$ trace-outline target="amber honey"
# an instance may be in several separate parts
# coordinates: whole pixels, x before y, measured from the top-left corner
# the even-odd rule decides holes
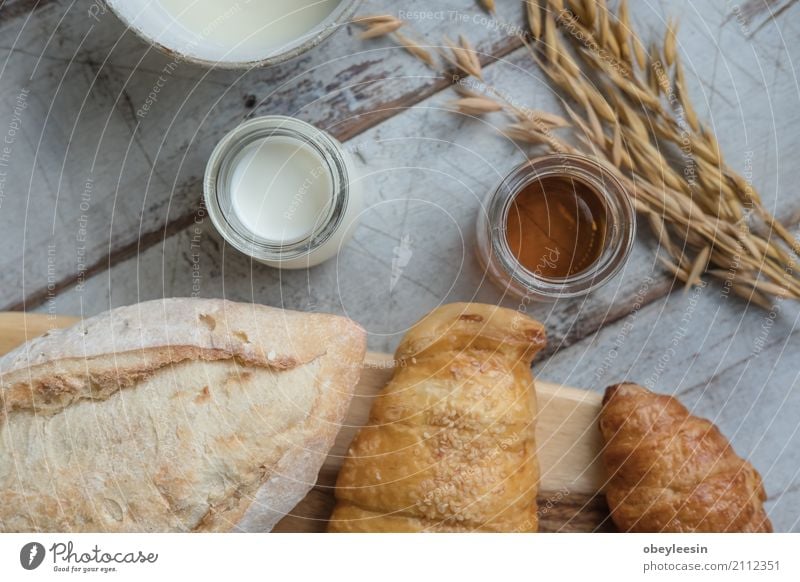
[[[499,285],[504,293],[509,293],[522,299],[521,307],[526,308],[529,301],[552,301],[584,295],[605,284],[622,269],[633,246],[636,224],[633,200],[613,171],[595,160],[582,156],[559,153],[529,160],[513,169],[488,196],[483,211],[479,212],[476,228],[477,256],[488,277]]]
[[[607,211],[602,195],[583,181],[569,176],[550,176],[539,178],[524,187],[512,200],[507,217],[506,234],[509,249],[520,264],[536,276],[558,279],[569,277],[586,271],[599,259],[606,245],[607,223]]]

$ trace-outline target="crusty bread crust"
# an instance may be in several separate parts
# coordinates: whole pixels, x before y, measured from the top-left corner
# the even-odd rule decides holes
[[[365,334],[359,326],[344,318],[320,314],[306,314],[222,300],[166,299],[120,308],[85,321],[69,329],[49,332],[0,359],[0,531],[268,531],[308,492],[344,418],[365,354]]]

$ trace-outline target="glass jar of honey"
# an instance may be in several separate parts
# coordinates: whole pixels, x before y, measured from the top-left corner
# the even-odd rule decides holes
[[[514,169],[489,196],[479,215],[477,223],[478,257],[490,277],[503,288],[514,295],[532,300],[547,300],[584,295],[606,283],[621,269],[630,253],[633,244],[636,220],[634,207],[629,194],[612,172],[596,161],[580,156],[555,154],[528,161]]]

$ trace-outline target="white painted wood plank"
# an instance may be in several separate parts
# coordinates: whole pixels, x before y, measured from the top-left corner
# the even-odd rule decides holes
[[[408,95],[434,82],[429,71],[400,50],[385,50],[383,41],[363,44],[343,30],[325,49],[294,63],[267,71],[255,71],[238,80],[233,72],[207,72],[183,65],[170,75],[155,107],[141,120],[136,114],[170,59],[150,51],[139,64],[145,48],[139,40],[125,34],[113,52],[108,51],[120,37],[121,26],[109,17],[93,28],[82,13],[68,12],[40,61],[39,54],[65,11],[58,2],[32,16],[7,63],[0,103],[11,108],[23,87],[31,90],[19,137],[13,147],[13,170],[7,178],[0,225],[15,244],[0,263],[0,304],[15,305],[23,296],[41,299],[49,280],[68,281],[86,265],[98,265],[110,253],[131,247],[142,233],[156,233],[173,219],[186,218],[199,199],[199,180],[206,157],[220,135],[245,116],[256,113],[293,113],[344,134],[363,123],[359,116],[401,95]],[[793,182],[794,167],[780,168],[778,153],[795,147],[798,131],[796,82],[789,75],[769,74],[767,64],[782,62],[790,44],[785,36],[776,42],[759,34],[752,43],[743,41],[737,28],[704,4],[697,10],[706,10],[681,31],[681,46],[687,54],[723,55],[724,67],[716,59],[698,59],[689,63],[690,84],[697,99],[703,103],[704,87],[692,77],[714,80],[715,92],[708,91],[714,125],[731,163],[743,170],[751,169],[754,181],[771,201],[777,200],[780,187]],[[448,16],[445,21],[417,20],[412,25],[436,40],[443,31],[467,34],[477,45],[495,47],[509,41],[502,30]],[[642,5],[635,16],[640,30],[660,30],[665,16]],[[536,103],[537,94],[550,89],[535,81],[522,96],[526,103]],[[519,9],[505,6],[501,20],[519,23]],[[516,59],[524,67],[506,75],[537,74],[525,59]],[[13,38],[24,20],[18,17],[3,32]],[[251,95],[268,100],[250,110],[246,106]],[[783,196],[782,203],[797,209],[796,197]],[[55,244],[55,260],[48,261],[47,244]],[[470,1],[462,14],[480,15]],[[380,11],[381,3],[368,3],[363,10]],[[85,35],[76,60],[69,62]]]
[[[368,208],[354,242],[346,249],[338,261],[306,273],[280,273],[250,263],[230,250],[218,249],[220,239],[212,233],[204,234],[203,266],[211,265],[212,275],[205,275],[203,292],[299,309],[314,308],[346,313],[364,323],[373,334],[371,348],[391,351],[404,328],[441,301],[475,299],[495,302],[501,299],[494,287],[484,282],[472,253],[473,224],[482,199],[509,169],[524,158],[524,153],[498,137],[481,121],[459,118],[438,109],[453,95],[444,93],[370,130],[347,145],[363,155]],[[593,331],[606,320],[613,320],[629,312],[639,296],[645,301],[668,290],[670,282],[655,265],[649,240],[645,235],[622,277],[587,299],[536,307],[535,312],[551,329],[551,352]],[[106,274],[92,281],[85,292],[93,294],[86,307],[95,310],[163,294],[190,294],[185,274],[191,270],[191,229],[119,269],[123,274],[109,284]],[[751,150],[742,145],[743,124],[717,123],[721,140],[733,164],[743,171],[757,167],[770,167],[780,159],[780,153],[800,139],[800,120],[795,116],[780,125],[771,124],[776,139]],[[500,63],[486,68],[489,80],[526,105],[557,111],[559,103],[522,50]],[[730,73],[734,83],[740,85],[738,101],[716,101],[713,115],[733,117],[737,112],[744,121],[760,129],[765,110],[759,98],[770,90],[756,79]],[[390,289],[392,257],[404,234],[411,236],[413,256],[401,284]],[[764,189],[765,200],[780,200],[782,215],[789,215],[800,202],[795,194]],[[791,164],[780,164],[773,170],[775,184],[796,180],[798,169]],[[713,51],[718,39],[687,33],[686,43],[695,43],[699,49]],[[714,62],[698,62],[697,78],[713,78]],[[133,264],[148,275],[146,294],[137,287]],[[724,49],[742,45],[740,37],[725,36]],[[73,309],[78,308],[76,292],[60,300]],[[769,183],[770,174],[753,171],[754,182]],[[774,103],[775,108],[794,106],[797,96]],[[636,18],[662,20],[660,14],[644,12]],[[778,85],[788,94],[791,80],[778,81]],[[702,98],[702,88],[695,80],[694,91]],[[112,303],[104,298],[112,288]],[[514,299],[505,299],[507,305],[516,306]],[[748,46],[742,63],[752,52]],[[361,273],[372,273],[366,281]],[[745,161],[734,162],[740,154]],[[651,275],[654,281],[642,284]],[[782,47],[773,48],[780,56]]]
[[[155,232],[171,221],[189,215],[201,197],[199,183],[207,157],[218,139],[247,116],[278,113],[298,116],[346,137],[371,122],[365,116],[378,110],[385,117],[447,82],[384,39],[365,43],[357,39],[358,30],[347,26],[320,49],[281,66],[247,72],[208,70],[175,61],[150,49],[108,13],[95,20],[86,14],[91,3],[53,0],[46,7],[3,23],[0,33],[0,136],[6,133],[19,92],[28,95],[13,144],[0,215],[0,228],[13,244],[0,260],[0,305],[7,307],[44,292],[49,278],[61,282],[123,247],[134,245],[141,234]],[[451,18],[444,22],[432,18],[415,22],[415,29],[438,40],[444,24],[451,33],[463,32],[491,53],[516,42],[502,28]],[[473,0],[444,0],[436,5],[445,12],[481,15]],[[366,2],[361,10],[375,12],[396,11],[395,3],[385,0]],[[501,7],[502,18],[519,18],[519,5]],[[55,260],[48,264],[47,245],[56,245]],[[425,9],[421,1],[407,6]],[[149,95],[158,89],[155,102]]]
[[[744,36],[751,38],[760,33],[774,34],[780,30],[781,24],[785,21],[781,19],[782,14],[790,8],[798,0],[747,0],[740,2],[728,2],[729,18],[735,21],[741,32]]]
[[[114,306],[152,298],[193,293],[195,267],[199,267],[201,295],[255,301],[297,309],[328,311],[352,316],[368,328],[371,349],[391,351],[409,324],[442,301],[474,300],[517,305],[483,280],[473,255],[472,230],[482,197],[524,154],[491,134],[477,121],[452,118],[437,110],[452,94],[444,93],[369,130],[347,145],[362,151],[368,207],[355,239],[335,262],[301,273],[278,272],[256,264],[223,245],[206,221],[175,234],[57,298],[40,309],[89,314]],[[642,236],[624,273],[609,286],[585,299],[532,307],[531,312],[547,324],[554,356],[536,364],[542,377],[596,390],[623,377],[646,382],[655,370],[654,388],[664,391],[680,390],[683,398],[696,412],[713,418],[732,439],[739,453],[749,456],[766,478],[772,516],[778,529],[798,530],[798,438],[795,420],[800,409],[794,360],[797,356],[796,307],[787,303],[770,327],[766,344],[754,358],[754,343],[769,314],[745,307],[739,300],[721,298],[717,287],[708,287],[697,299],[687,333],[672,345],[692,297],[677,293],[640,309],[636,307],[664,294],[671,283],[654,263],[649,238]],[[797,58],[798,30],[790,23],[798,8],[791,5],[775,23],[784,35],[768,34],[766,27],[748,39],[718,6],[671,2],[665,9],[686,15],[700,9],[702,18],[685,18],[680,35],[681,51],[698,57],[687,64],[691,91],[712,122],[730,162],[742,171],[752,170],[754,182],[785,219],[798,210],[800,200],[793,187],[800,177],[792,156],[800,137],[797,84],[788,60]],[[520,52],[487,69],[487,75],[525,104],[555,109],[556,101]],[[411,237],[412,258],[396,286],[391,284],[393,253],[405,234]],[[637,4],[635,16],[641,27],[658,29],[663,15]],[[198,193],[190,188],[172,202],[189,209]],[[158,207],[145,213],[149,225],[164,224]],[[625,339],[610,363],[605,360],[622,330]],[[196,170],[202,157],[198,154],[186,163]],[[131,210],[135,225],[141,210],[134,201]],[[623,317],[595,335],[599,325]],[[53,212],[45,201],[37,208]]]
[[[484,198],[511,168],[525,160],[526,152],[514,144],[497,136],[491,119],[484,122],[458,117],[442,109],[456,95],[448,91],[366,132],[348,144],[359,156],[367,205],[354,238],[336,260],[306,272],[280,272],[253,262],[224,245],[207,220],[181,233],[89,280],[83,287],[58,296],[54,304],[42,307],[65,313],[92,313],[110,307],[162,296],[191,295],[195,281],[191,275],[195,261],[201,270],[200,293],[297,309],[328,311],[350,315],[370,331],[370,349],[391,351],[410,324],[442,302],[477,300],[519,308],[519,300],[502,296],[499,290],[485,279],[475,258],[474,225]],[[622,276],[589,298],[530,308],[549,326],[552,349],[594,330],[607,318],[615,318],[628,311],[628,299],[640,291],[642,278],[657,274],[649,248],[640,244]],[[534,88],[531,105],[552,109],[557,105],[556,97],[543,91],[542,79],[518,79],[514,61],[488,68],[489,76],[505,74],[521,99]],[[410,263],[401,270],[397,284],[392,283],[394,254],[407,236],[411,253]],[[643,296],[663,294],[669,282],[663,279],[642,289]]]

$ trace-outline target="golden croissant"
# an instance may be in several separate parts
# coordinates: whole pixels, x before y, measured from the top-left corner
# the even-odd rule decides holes
[[[434,310],[407,333],[396,353],[397,367],[393,378],[373,403],[369,422],[353,440],[335,486],[337,503],[329,524],[329,532],[484,531],[537,531],[536,498],[539,475],[534,436],[536,401],[530,365],[534,356],[546,343],[543,325],[515,311],[482,304],[450,304]]]
[[[674,397],[656,394],[636,384],[621,384],[607,388],[600,418],[600,429],[605,442],[603,457],[610,479],[606,488],[606,495],[614,523],[622,531],[645,532],[771,532],[772,527],[763,507],[766,497],[760,476],[750,464],[736,455],[727,440],[712,422],[694,416]]]

